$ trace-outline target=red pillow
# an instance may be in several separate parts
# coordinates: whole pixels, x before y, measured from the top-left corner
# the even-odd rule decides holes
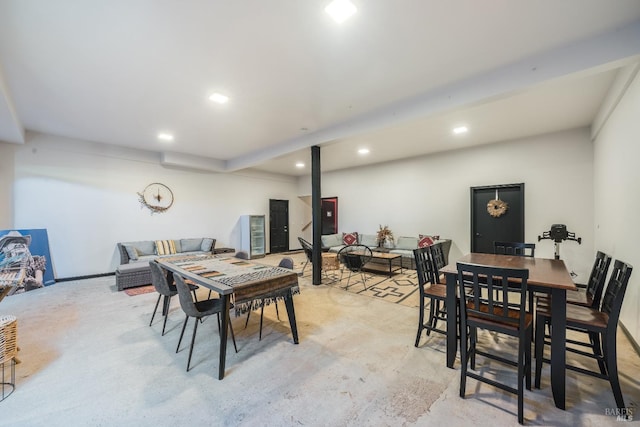
[[[418,247],[421,248],[433,245],[436,239],[437,240],[436,236],[420,235],[419,234],[419,238]]]
[[[350,245],[357,244],[358,240],[358,235],[357,231],[352,233],[343,233],[343,243],[346,245]]]

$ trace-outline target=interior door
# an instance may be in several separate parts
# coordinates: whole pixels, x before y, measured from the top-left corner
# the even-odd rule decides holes
[[[471,252],[494,253],[493,241],[524,242],[524,183],[514,184],[487,186],[471,188]],[[488,203],[495,200],[499,200],[506,203],[507,207],[503,214],[495,208],[496,204],[492,204],[492,215],[488,210]]]
[[[269,206],[270,238],[270,253],[279,253],[289,251],[289,221],[288,210],[289,200],[280,200],[270,199]]]
[[[321,203],[321,207],[322,227],[321,234],[323,235],[334,234],[338,233],[338,197],[332,197],[330,198],[322,198]]]

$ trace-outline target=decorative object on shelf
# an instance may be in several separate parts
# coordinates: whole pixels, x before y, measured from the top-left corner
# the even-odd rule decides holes
[[[506,213],[508,209],[508,204],[500,199],[499,198],[498,190],[496,188],[495,195],[495,199],[491,200],[487,203],[487,210],[490,215],[495,218],[500,217]]]
[[[165,185],[161,183],[150,183],[143,191],[138,194],[140,203],[151,211],[151,213],[162,213],[167,211],[172,206],[174,199],[172,191]]]
[[[381,247],[386,244],[386,245],[390,245],[392,244],[394,240],[393,233],[386,224],[384,227],[381,224],[377,233],[378,245]]]

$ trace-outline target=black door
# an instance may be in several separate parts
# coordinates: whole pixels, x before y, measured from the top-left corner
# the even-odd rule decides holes
[[[516,184],[475,187],[471,187],[471,252],[494,253],[493,241],[518,242],[524,242],[524,183]],[[505,205],[501,202],[506,203],[506,211],[500,208]]]
[[[269,217],[270,219],[270,253],[279,253],[289,251],[289,232],[288,209],[288,200],[280,200],[270,199]]]
[[[322,226],[321,231],[322,235],[334,234],[338,233],[338,200],[336,196],[331,198],[322,198],[321,203]]]

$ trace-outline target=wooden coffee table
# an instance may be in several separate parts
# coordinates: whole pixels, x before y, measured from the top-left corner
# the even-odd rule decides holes
[[[403,270],[401,256],[400,254],[396,254],[383,252],[373,251],[372,254],[372,261],[367,263],[363,268],[368,271],[388,274],[390,278],[394,272],[398,271],[402,273]],[[399,260],[398,264],[394,264],[394,260]]]

